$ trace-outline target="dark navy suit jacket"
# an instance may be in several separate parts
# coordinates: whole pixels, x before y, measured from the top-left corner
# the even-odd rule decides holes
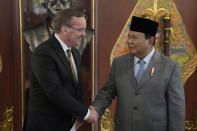
[[[79,66],[80,60],[80,54],[78,50],[72,47],[72,53],[77,67],[78,75],[78,82],[77,86],[74,82],[74,79],[72,73],[68,60],[60,44],[56,38],[53,36],[36,48],[32,55],[31,67],[32,71],[32,77],[31,79],[32,83],[32,87],[30,93],[30,97],[28,102],[26,127],[26,131],[69,131],[73,124],[73,117],[79,120],[83,120],[83,119],[87,113],[88,108],[84,106],[82,101],[83,99],[80,75],[80,70]]]

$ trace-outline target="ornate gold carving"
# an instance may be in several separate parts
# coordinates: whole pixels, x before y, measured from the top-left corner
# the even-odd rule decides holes
[[[151,19],[155,20],[159,18],[160,11],[162,13],[163,11],[164,15],[165,15],[167,16],[165,17],[170,16],[169,13],[169,11],[168,10],[164,8],[159,8],[158,10],[157,5],[158,7],[157,2],[158,4],[157,0],[154,0],[154,5],[153,9],[149,8],[143,12],[143,17],[144,15],[147,19],[148,15],[150,17],[154,17]]]
[[[157,20],[159,18],[163,16],[164,19],[165,20],[170,20],[170,14],[168,10],[164,8],[159,8],[158,10],[157,6],[158,8],[157,2],[158,4],[157,0],[154,0],[154,5],[153,9],[149,8],[144,11],[143,14],[144,18],[146,18],[150,19],[152,17],[153,20]],[[164,30],[170,30],[170,34],[173,40],[175,40],[174,33],[173,29],[171,27],[166,29],[164,27]],[[161,14],[162,16],[160,16]]]
[[[5,112],[3,114],[3,122],[0,122],[0,131],[13,131],[14,125],[13,123],[14,119],[13,114],[14,114],[13,110],[13,106],[10,107],[12,108],[9,108],[7,107]]]
[[[186,121],[185,124],[185,129],[189,131],[193,130],[191,131],[197,130],[197,111],[196,109],[195,116],[194,120],[190,121]]]
[[[1,54],[0,55],[0,74],[2,71],[3,64]]]
[[[114,131],[114,122],[111,117],[111,114],[109,109],[106,109],[104,113],[101,118],[101,131]]]
[[[157,2],[158,4],[157,0],[154,0],[154,5],[153,9],[149,8],[143,11],[145,12],[142,13],[145,19],[146,18],[151,19],[152,17],[152,20],[156,20],[161,17],[163,16],[164,20],[170,20],[170,14],[168,10],[164,8],[159,8],[158,10],[158,6]],[[169,32],[172,37],[173,40],[175,40],[174,33],[173,29],[171,27],[166,29],[164,27],[164,30],[170,30],[170,32]]]
[[[164,28],[164,30],[169,31],[171,29],[169,28]]]
[[[165,8],[158,8],[158,0],[154,0],[153,7],[154,8],[149,8],[143,11],[143,14],[142,12],[143,17],[148,18],[153,20],[157,20],[161,17],[163,17],[164,21],[164,42],[165,40],[164,45],[164,54],[168,56],[169,56],[169,50],[170,38],[171,36],[172,40],[175,40],[174,33],[174,31],[172,27],[171,28],[170,19],[170,12]]]
[[[170,18],[169,14],[168,14],[164,16],[164,19],[170,20]]]

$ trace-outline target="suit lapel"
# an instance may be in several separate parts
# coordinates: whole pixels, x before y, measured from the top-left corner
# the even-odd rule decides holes
[[[128,61],[127,59],[128,63],[127,64],[129,67],[128,66],[129,70],[128,74],[131,81],[131,85],[132,84],[136,87],[137,86],[135,77],[134,72],[134,58],[131,54]]]
[[[158,70],[159,72],[160,66],[159,64],[161,60],[158,58],[160,57],[159,53],[155,51],[155,52],[152,58],[151,59],[149,64],[145,72],[144,71],[144,75],[143,75],[141,80],[137,88],[138,88],[138,89],[143,87],[144,84],[146,84],[146,82],[150,81],[154,75],[157,75]],[[154,71],[151,75],[151,69],[153,69],[154,67]]]
[[[68,58],[67,58],[63,49],[58,41],[57,40],[56,46],[57,44],[57,48],[55,50],[57,54],[62,62],[63,64],[64,62],[65,67],[70,68],[68,65],[69,65],[69,63]]]
[[[57,55],[65,66],[66,69],[67,67],[68,73],[72,76],[73,76],[71,68],[69,65],[69,62],[67,56],[66,56],[64,51],[58,40],[53,36],[52,37],[52,43],[55,51]],[[74,76],[73,78],[73,83],[74,81]]]

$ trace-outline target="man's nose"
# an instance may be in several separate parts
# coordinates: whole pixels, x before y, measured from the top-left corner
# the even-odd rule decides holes
[[[127,43],[132,43],[134,41],[130,38],[128,38]]]

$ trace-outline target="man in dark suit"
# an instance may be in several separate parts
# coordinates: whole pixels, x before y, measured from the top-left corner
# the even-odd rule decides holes
[[[27,120],[26,131],[69,131],[73,125],[78,128],[80,121],[85,120],[89,122],[95,121],[97,117],[97,113],[93,110],[88,108],[84,105],[82,101],[83,99],[81,83],[79,63],[80,61],[80,54],[78,50],[73,47],[80,45],[81,38],[86,36],[86,15],[81,10],[77,9],[65,9],[58,13],[55,18],[53,27],[55,34],[46,41],[36,48],[32,55],[31,70],[32,68],[32,86],[30,94],[30,98],[28,103],[27,116]]]
[[[180,67],[178,63],[163,55],[156,51],[154,47],[155,36],[158,28],[158,23],[148,19],[137,17],[133,17],[128,35],[127,43],[130,50],[130,53],[127,54],[114,59],[111,67],[111,71],[108,80],[105,85],[97,95],[93,104],[100,117],[105,110],[111,103],[115,96],[117,96],[117,101],[115,115],[115,131],[184,131],[185,123],[185,106],[184,89],[182,84]]]

